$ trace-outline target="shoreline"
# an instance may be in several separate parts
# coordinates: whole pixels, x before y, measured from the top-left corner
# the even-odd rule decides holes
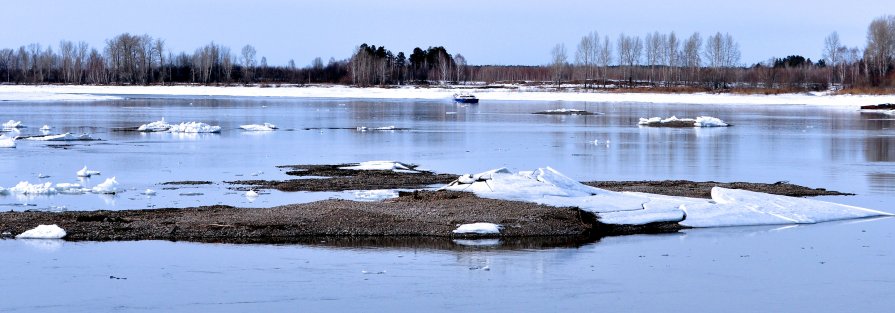
[[[194,97],[240,97],[282,99],[296,98],[321,99],[383,99],[406,100],[437,100],[452,101],[452,95],[459,90],[474,93],[481,101],[558,101],[607,103],[612,102],[678,104],[731,105],[809,105],[853,108],[857,109],[861,106],[895,102],[895,95],[832,95],[827,92],[769,95],[715,94],[705,93],[619,93],[602,91],[590,92],[560,92],[541,87],[514,86],[510,85],[498,88],[483,88],[479,85],[459,85],[444,87],[419,87],[415,86],[383,87],[354,87],[339,85],[284,86],[278,87],[244,86],[208,86],[186,85],[158,86],[109,86],[87,85],[0,85],[0,103],[7,101],[93,101],[116,100],[138,97],[156,97],[171,96]]]
[[[9,237],[40,225],[56,224],[67,231],[66,241],[113,241],[158,240],[221,243],[314,243],[323,238],[338,238],[339,242],[413,241],[422,239],[443,247],[445,240],[457,240],[491,238],[509,239],[522,245],[576,245],[618,235],[667,233],[689,228],[676,222],[662,222],[639,225],[617,225],[602,223],[598,215],[575,207],[555,207],[528,202],[482,198],[471,192],[438,190],[419,190],[411,192],[398,192],[399,197],[373,202],[334,199],[266,208],[240,208],[223,205],[193,207],[112,211],[107,210],[51,212],[40,211],[0,212],[0,232]],[[398,188],[415,189],[434,184],[442,184],[453,175],[421,171],[361,170],[342,169],[346,164],[331,165],[289,165],[280,167],[292,169],[286,173],[297,178],[280,181],[260,181],[228,182],[238,190],[253,188],[289,191]],[[770,184],[734,182],[728,183],[671,180],[667,181],[618,181],[588,182],[584,184],[615,191],[644,192],[669,196],[709,198],[711,187],[719,186],[793,196],[848,195],[820,188],[810,188],[782,182]],[[481,222],[495,223],[504,226],[499,234],[456,234],[452,231],[460,225]],[[201,183],[206,181],[183,181],[170,184]]]

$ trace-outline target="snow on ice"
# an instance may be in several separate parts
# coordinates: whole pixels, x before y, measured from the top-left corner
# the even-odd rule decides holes
[[[659,117],[645,118],[640,118],[638,124],[639,125],[656,125],[661,126],[662,124],[677,123],[692,123],[694,127],[726,127],[730,125],[718,118],[707,116],[700,116],[695,119],[687,118],[679,118],[675,116],[663,119]]]
[[[89,177],[102,174],[101,173],[101,172],[93,170],[89,170],[86,165],[82,168],[82,169],[76,172],[76,176],[79,177]]]
[[[185,122],[178,124],[168,124],[163,117],[161,120],[141,125],[136,129],[141,132],[161,132],[184,133],[218,133],[222,130],[220,126],[214,126],[199,122]]]
[[[15,139],[11,137],[7,137],[4,135],[0,135],[0,148],[15,148],[16,146]]]
[[[452,233],[459,234],[499,234],[501,226],[497,224],[491,223],[473,223],[469,224],[463,224],[458,226]]]
[[[472,192],[484,198],[488,198],[530,202],[558,207],[575,207],[597,214],[601,222],[609,224],[640,225],[657,222],[677,222],[684,226],[703,227],[815,223],[836,220],[891,215],[884,212],[816,200],[790,197],[716,187],[711,190],[712,200],[628,192],[615,192],[584,185],[563,175],[550,167],[530,171],[513,173],[503,168],[472,175],[466,174],[442,189]]]
[[[40,225],[35,228],[31,229],[20,234],[15,237],[17,239],[60,239],[66,236],[68,234],[63,229],[55,224],[50,225]]]
[[[40,141],[94,141],[99,139],[94,138],[89,134],[84,133],[79,135],[75,135],[69,132],[66,133],[55,135],[33,136],[25,138],[25,140]]]
[[[10,120],[2,124],[2,128],[5,129],[13,129],[24,128],[25,126],[21,124],[23,123],[20,121]]]
[[[218,133],[222,130],[220,126],[214,126],[210,125],[200,122],[186,122],[176,125],[172,125],[169,131],[176,133]]]
[[[119,184],[116,179],[116,177],[112,177],[107,179],[102,183],[95,186],[91,189],[92,192],[98,194],[115,194],[119,192],[118,186]]]
[[[366,161],[354,166],[340,167],[340,169],[351,170],[376,170],[399,171],[406,171],[415,172],[414,169],[416,166],[399,162],[391,161]]]
[[[172,125],[167,123],[163,117],[161,120],[142,125],[138,127],[138,131],[143,132],[163,132],[167,131],[171,129]]]
[[[241,125],[240,128],[247,131],[273,131],[279,128],[275,125],[270,123],[265,123],[263,124],[257,124]]]

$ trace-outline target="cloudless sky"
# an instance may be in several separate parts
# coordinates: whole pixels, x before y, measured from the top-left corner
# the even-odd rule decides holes
[[[890,0],[810,1],[753,0],[749,1],[687,0],[670,1],[504,0],[451,0],[447,1],[399,0],[339,0],[299,1],[273,0],[156,0],[150,1],[90,0],[76,1],[54,0],[28,0],[4,2],[3,27],[0,31],[0,48],[15,48],[35,42],[58,49],[59,40],[84,41],[101,50],[105,40],[121,33],[144,34],[164,39],[169,50],[190,52],[212,41],[229,47],[236,55],[246,43],[256,47],[259,59],[266,55],[269,65],[284,65],[293,58],[298,66],[307,65],[315,57],[343,59],[349,57],[355,47],[363,43],[382,45],[396,53],[402,51],[408,54],[414,47],[445,46],[451,54],[462,53],[470,64],[536,65],[549,63],[551,47],[564,42],[572,58],[579,39],[589,32],[596,31],[614,41],[620,33],[642,36],[649,32],[675,32],[681,39],[698,30],[704,39],[715,32],[730,33],[740,44],[743,65],[797,53],[817,61],[821,56],[824,37],[837,30],[844,45],[865,47],[867,26],[874,18],[895,13],[895,3]]]

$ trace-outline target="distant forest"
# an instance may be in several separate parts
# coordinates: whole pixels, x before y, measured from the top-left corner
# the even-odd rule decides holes
[[[292,59],[284,66],[272,66],[249,44],[236,51],[212,42],[189,53],[168,51],[163,39],[125,33],[105,41],[104,47],[91,47],[85,42],[61,41],[57,47],[36,44],[0,50],[0,82],[11,84],[94,84],[129,85],[184,84],[226,85],[239,84],[303,84],[326,83],[366,86],[459,84],[469,83],[551,85],[561,88],[592,89],[666,89],[671,91],[724,90],[754,90],[768,93],[836,89],[891,93],[895,88],[895,15],[874,19],[868,27],[866,45],[862,48],[844,46],[835,32],[826,37],[823,43],[823,59],[814,60],[795,54],[750,65],[741,64],[739,45],[730,34],[715,33],[704,39],[698,32],[682,38],[674,33],[648,33],[644,37],[621,34],[614,39],[594,32],[583,36],[571,54],[562,43],[552,47],[549,64],[529,66],[470,65],[462,54],[452,54],[444,47],[415,48],[408,56],[403,52],[394,53],[382,46],[361,44],[349,58],[340,60],[315,58],[308,66],[298,67]]]

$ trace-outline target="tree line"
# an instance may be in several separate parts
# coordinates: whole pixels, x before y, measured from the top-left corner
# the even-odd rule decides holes
[[[61,83],[66,84],[122,84],[139,85],[181,83],[208,84],[253,83],[347,83],[347,62],[332,59],[326,64],[319,58],[312,60],[311,65],[299,68],[292,59],[284,66],[269,66],[265,56],[258,59],[256,49],[248,44],[237,51],[213,42],[196,49],[193,53],[181,52],[176,54],[168,49],[163,39],[125,33],[106,40],[103,47],[91,47],[85,42],[60,41],[58,48],[34,43],[14,49],[0,49],[0,81],[19,84]]]
[[[715,33],[705,39],[697,32],[683,39],[675,33],[648,33],[643,37],[620,34],[614,41],[608,36],[600,37],[596,31],[581,37],[572,57],[564,44],[558,44],[550,50],[550,63],[538,69],[519,67],[500,68],[478,67],[470,69],[473,80],[491,82],[520,80],[550,82],[559,87],[565,82],[582,86],[586,89],[604,87],[616,88],[645,86],[660,87],[697,87],[709,89],[748,88],[799,90],[822,90],[833,86],[837,88],[895,88],[895,16],[885,16],[873,20],[868,28],[867,41],[864,48],[848,47],[841,43],[836,31],[824,38],[823,59],[816,62],[799,55],[771,59],[748,66],[740,64],[741,53],[739,45],[730,34]]]
[[[170,52],[162,38],[125,33],[106,40],[102,47],[91,47],[85,42],[61,41],[57,47],[31,44],[14,49],[0,49],[0,81],[19,84],[61,83],[66,84],[166,84],[173,83],[218,84],[286,83],[293,84],[318,83],[352,84],[359,86],[480,82],[497,83],[553,84],[560,87],[571,82],[576,89],[653,87],[714,89],[743,88],[769,89],[789,91],[835,88],[895,88],[895,15],[875,18],[868,27],[866,43],[863,48],[843,45],[835,31],[824,39],[822,59],[816,61],[794,54],[749,65],[742,64],[739,44],[730,34],[717,32],[704,38],[699,32],[682,37],[675,33],[652,32],[642,36],[622,34],[612,37],[594,32],[584,35],[571,53],[564,44],[556,44],[550,51],[551,61],[545,65],[521,66],[469,65],[463,54],[450,54],[445,47],[414,48],[408,56],[403,52],[394,53],[383,46],[360,44],[348,59],[338,60],[331,58],[325,64],[319,56],[301,68],[291,59],[286,66],[272,66],[249,44],[237,50],[212,42],[190,52]]]

